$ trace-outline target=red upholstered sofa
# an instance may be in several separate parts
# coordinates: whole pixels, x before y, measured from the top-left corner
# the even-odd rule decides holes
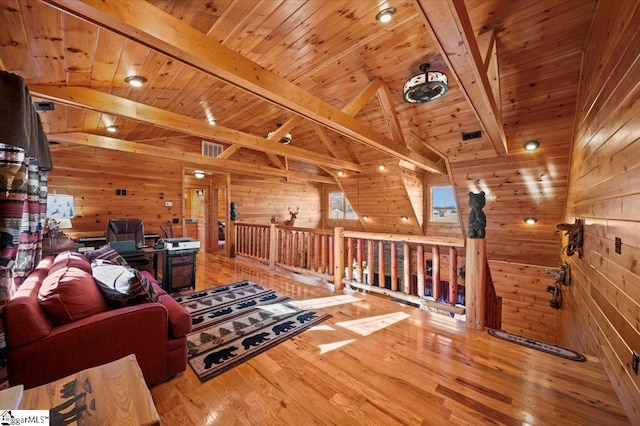
[[[148,386],[159,383],[185,370],[187,358],[186,334],[192,330],[190,315],[172,297],[163,290],[148,272],[134,271],[145,276],[154,288],[158,301],[126,302],[134,305],[115,308],[107,306],[95,281],[91,282],[91,271],[87,278],[85,262],[91,267],[91,263],[83,254],[67,252],[54,257],[50,256],[43,259],[11,299],[5,309],[5,320],[9,384],[13,385],[22,384],[27,388],[35,387],[83,370],[119,359],[130,354],[135,354]],[[47,286],[57,290],[46,295],[48,301],[44,303],[43,298]]]

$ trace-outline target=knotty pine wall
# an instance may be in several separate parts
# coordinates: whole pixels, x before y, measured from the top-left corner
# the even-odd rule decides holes
[[[572,284],[563,290],[564,305],[557,318],[558,339],[561,344],[598,356],[604,365],[632,423],[640,425],[640,378],[631,368],[633,350],[640,354],[640,215],[640,64],[638,60],[640,53],[640,9],[638,1],[619,1],[611,8],[609,2],[599,2],[586,44],[575,134],[572,150],[568,197],[564,222],[573,223],[575,218],[584,218],[584,257],[562,255],[563,260],[571,266]],[[617,254],[614,249],[616,236],[622,239],[621,253]]]

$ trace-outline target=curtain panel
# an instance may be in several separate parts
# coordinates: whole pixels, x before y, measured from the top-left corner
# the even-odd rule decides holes
[[[42,236],[45,223],[47,186],[48,171],[41,171],[36,159],[27,156],[24,149],[10,145],[0,143],[0,215],[0,389],[8,387],[6,359],[5,355],[6,345],[4,333],[4,307],[16,290],[42,258]]]

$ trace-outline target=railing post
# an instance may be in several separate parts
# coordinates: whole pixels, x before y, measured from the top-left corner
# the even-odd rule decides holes
[[[228,225],[228,227],[227,234],[228,232],[227,239],[228,239],[227,244],[229,245],[228,250],[228,254],[230,258],[234,258],[235,256],[236,244],[236,221],[230,221]]]
[[[344,238],[343,234],[344,228],[340,227],[336,227],[334,231],[334,286],[335,290],[339,290],[343,289],[344,263]]]
[[[274,270],[277,257],[278,237],[278,233],[276,229],[276,224],[270,224],[269,233],[269,267]]]
[[[433,298],[437,301],[441,298],[441,286],[440,257],[440,251],[439,246],[435,245],[432,248],[432,281],[433,287],[432,294]]]
[[[424,244],[418,244],[416,257],[417,259],[417,292],[419,297],[424,298],[425,296],[425,269]]]
[[[374,241],[370,239],[367,242],[367,284],[371,286],[374,282]]]
[[[457,301],[458,290],[457,275],[457,251],[455,247],[449,247],[449,303],[452,305],[456,305]]]
[[[468,238],[466,250],[466,270],[465,281],[466,317],[467,327],[476,330],[483,330],[485,325],[485,309],[486,263],[486,240],[483,238]]]

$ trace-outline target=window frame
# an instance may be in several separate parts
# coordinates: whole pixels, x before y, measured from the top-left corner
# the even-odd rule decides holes
[[[328,218],[331,220],[358,220],[358,215],[353,206],[349,201],[344,193],[340,191],[334,191],[328,193]],[[334,205],[333,200],[334,195],[340,195],[342,199],[342,205],[341,209],[342,215],[341,217],[336,217],[332,215],[334,210],[333,205]]]
[[[459,220],[458,214],[459,212],[455,195],[455,192],[452,185],[434,185],[430,187],[429,202],[430,202],[429,217],[429,221],[433,223],[457,223]],[[445,192],[439,200],[434,195],[435,190],[443,190],[445,191],[449,190],[451,194],[450,200],[452,201],[455,212],[450,215],[445,215],[446,211],[448,207],[447,203],[449,200],[449,194]],[[442,217],[435,217],[436,208],[442,209],[444,211]],[[439,201],[437,204],[436,201]]]

